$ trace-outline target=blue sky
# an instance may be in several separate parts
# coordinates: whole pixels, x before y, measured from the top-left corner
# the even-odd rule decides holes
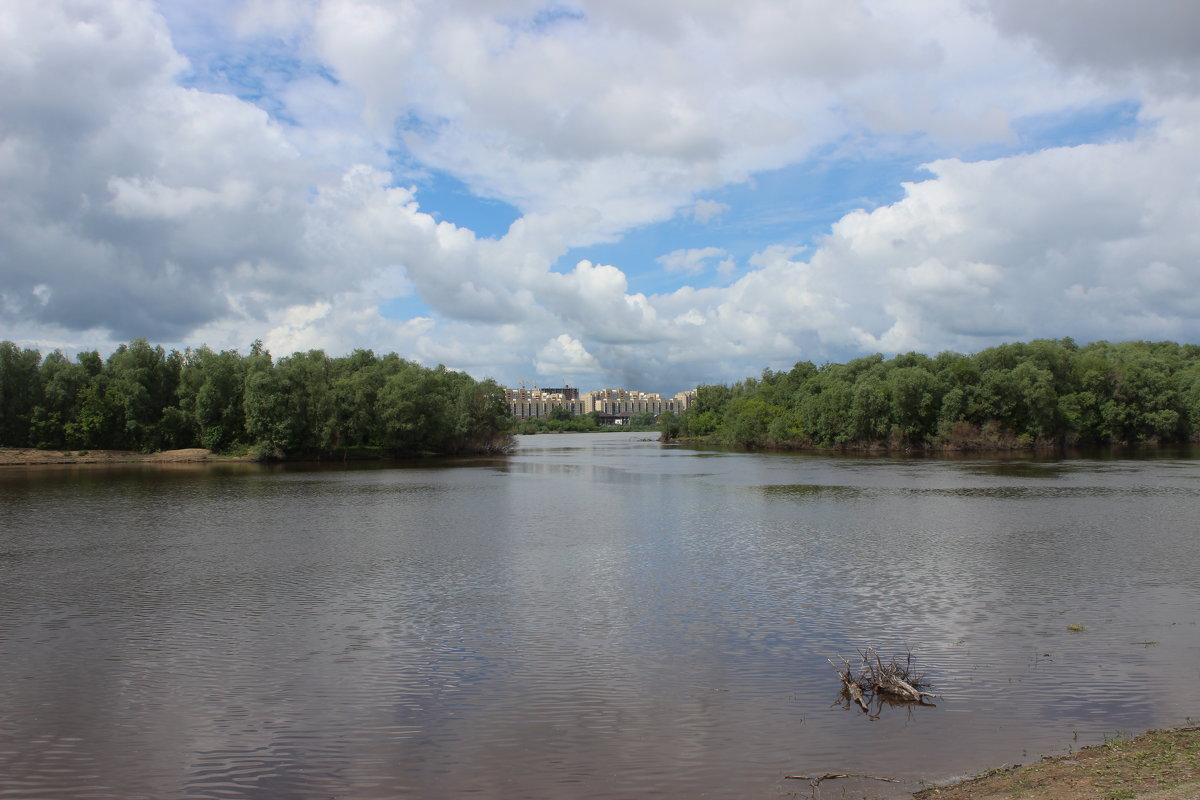
[[[0,105],[0,202],[9,210],[0,226],[0,336],[43,349],[107,349],[138,335],[171,346],[239,347],[261,338],[277,355],[315,347],[338,353],[364,346],[497,378],[676,391],[702,382],[735,380],[800,360],[842,360],[873,352],[975,350],[1014,337],[1200,339],[1195,174],[1200,103],[1200,47],[1179,32],[1200,27],[1200,5],[1165,0],[1095,3],[1086,19],[1031,0],[922,0],[913,3],[749,0],[738,6],[515,0],[402,3],[389,0],[242,0],[150,2],[15,0],[0,45],[0,68],[15,79]]]
[[[964,148],[948,153],[917,141],[901,153],[872,154],[834,144],[802,163],[756,173],[747,180],[728,184],[696,198],[726,206],[711,223],[701,223],[693,217],[678,217],[629,229],[614,241],[572,248],[556,260],[554,270],[567,273],[580,260],[619,265],[629,277],[631,290],[648,294],[668,293],[684,285],[719,286],[735,281],[738,271],[723,275],[710,268],[719,258],[708,258],[708,269],[698,274],[666,271],[657,259],[679,249],[719,248],[742,267],[767,241],[803,250],[813,248],[837,220],[855,209],[871,210],[903,199],[903,184],[930,178],[925,162],[942,156],[969,159],[998,158],[1050,148],[1133,139],[1140,127],[1138,103],[1126,99],[1111,104],[1067,109],[1013,120],[1013,141]],[[415,183],[422,208],[439,219],[466,226],[481,236],[500,238],[521,215],[519,210],[501,200],[477,196],[466,184],[445,172],[434,172]],[[389,306],[385,314],[400,318],[423,312],[419,298],[407,297]]]

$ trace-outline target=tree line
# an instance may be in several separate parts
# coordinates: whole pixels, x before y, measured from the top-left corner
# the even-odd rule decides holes
[[[528,418],[517,421],[515,431],[518,434],[612,431],[615,426],[602,423],[600,413],[596,411],[576,415],[569,408],[562,406],[554,406],[545,418]],[[651,432],[659,430],[659,421],[653,412],[642,412],[630,416],[626,424],[619,428],[623,431],[647,431]]]
[[[947,351],[932,357],[914,352],[887,359],[878,354],[839,364],[797,363],[789,372],[766,370],[760,378],[748,378],[734,385],[700,385],[693,404],[679,419],[664,420],[663,436],[706,437],[735,446],[786,448],[827,447],[940,448],[944,449],[1017,448],[1045,445],[1091,445],[1152,441],[1165,442],[1200,441],[1200,346],[1165,342],[1097,342],[1081,346],[1066,338],[999,345],[969,356]]]
[[[0,342],[0,446],[41,448],[158,450],[202,447],[221,453],[253,448],[263,455],[298,456],[357,450],[393,454],[490,452],[508,447],[512,425],[502,387],[491,380],[480,381],[440,365],[429,369],[392,353],[379,357],[369,350],[357,350],[345,357],[331,358],[319,349],[276,359],[257,341],[245,357],[235,350],[217,352],[205,347],[167,352],[141,338],[119,346],[106,360],[93,350],[70,360],[58,349],[45,356],[7,341]]]

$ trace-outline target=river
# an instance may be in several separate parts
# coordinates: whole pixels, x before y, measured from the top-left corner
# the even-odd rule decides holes
[[[1196,722],[1200,709],[1200,465],[1195,449],[1070,458],[897,458],[704,451],[640,440],[642,433],[525,436],[512,456],[380,466],[157,466],[0,468],[0,798],[452,798],[808,797],[808,785],[789,774],[858,773],[901,780],[825,782],[822,796],[902,797],[922,784],[1097,742],[1119,733]],[[911,657],[939,696],[934,707],[881,707],[876,715],[839,705],[839,681],[828,661],[869,647]]]

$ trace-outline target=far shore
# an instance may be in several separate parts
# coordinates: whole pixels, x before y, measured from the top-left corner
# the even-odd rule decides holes
[[[190,448],[149,453],[121,450],[90,450],[11,448],[0,448],[0,466],[90,465],[98,465],[128,463],[148,463],[171,464],[211,462],[252,462],[258,460],[256,455],[220,455],[203,448]]]

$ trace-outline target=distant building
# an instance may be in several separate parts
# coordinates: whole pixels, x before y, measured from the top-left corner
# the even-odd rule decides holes
[[[591,409],[585,408],[585,402],[579,399],[579,390],[572,387],[564,387],[552,389],[505,388],[505,393],[510,413],[517,419],[547,418],[554,407],[565,407],[574,415],[587,413]]]
[[[547,388],[543,387],[540,391],[544,394],[553,395],[562,395],[566,401],[579,400],[579,389],[572,387],[566,386],[559,388]]]
[[[625,424],[634,414],[651,413],[657,418],[666,411],[681,413],[691,405],[695,394],[694,389],[679,393],[668,399],[659,394],[625,389],[603,389],[580,394],[578,389],[568,386],[556,388],[506,388],[505,393],[510,412],[516,419],[547,418],[555,407],[565,407],[573,416],[596,412],[604,424]]]

